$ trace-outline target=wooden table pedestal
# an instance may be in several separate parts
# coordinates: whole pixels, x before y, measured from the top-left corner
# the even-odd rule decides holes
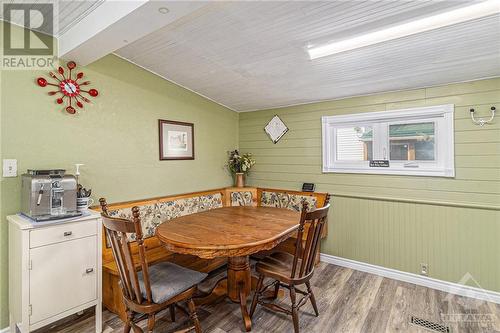
[[[246,331],[251,331],[251,321],[247,307],[247,299],[252,289],[255,289],[257,279],[252,277],[249,260],[249,255],[271,249],[292,235],[298,227],[299,213],[285,209],[268,207],[260,207],[241,206],[237,207],[226,207],[180,217],[171,220],[158,226],[155,234],[168,250],[179,253],[195,255],[207,259],[218,257],[228,257],[227,276],[219,280],[209,292],[200,292],[194,299],[196,305],[210,304],[227,297],[232,301],[240,305],[243,321]]]
[[[240,304],[240,306],[245,327],[247,331],[251,331],[251,320],[248,312],[246,303],[247,297],[250,293],[252,283],[250,265],[248,256],[243,256],[239,257],[228,257],[227,284],[227,288],[228,296],[232,301]]]

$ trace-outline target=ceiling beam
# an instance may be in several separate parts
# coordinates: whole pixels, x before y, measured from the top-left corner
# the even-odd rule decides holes
[[[107,0],[77,23],[58,38],[59,45],[58,54],[60,58],[76,61],[80,65],[85,66],[144,36],[165,26],[207,5],[208,2],[196,2],[188,1],[184,2],[136,0],[132,1],[119,1]]]

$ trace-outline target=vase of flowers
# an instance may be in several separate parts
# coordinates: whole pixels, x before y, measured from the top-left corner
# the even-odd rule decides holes
[[[227,166],[231,172],[235,177],[235,187],[245,187],[244,181],[244,177],[250,170],[255,163],[255,161],[250,153],[240,154],[237,149],[228,153],[229,157],[228,161]]]

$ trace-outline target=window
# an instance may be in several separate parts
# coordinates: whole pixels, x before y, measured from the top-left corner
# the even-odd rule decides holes
[[[374,129],[370,126],[360,127],[340,128],[337,130],[336,155],[337,160],[344,161],[367,161],[372,159],[373,146],[371,137],[367,139],[361,138],[364,136],[370,136]]]
[[[323,172],[358,173],[393,174],[406,175],[454,177],[454,162],[453,105],[442,105],[429,107],[348,115],[322,117],[323,159]]]
[[[393,124],[389,126],[390,159],[391,160],[398,160],[413,161],[417,160],[434,161],[435,157],[434,139],[435,135],[435,126],[434,122],[421,122],[419,123],[409,123]]]

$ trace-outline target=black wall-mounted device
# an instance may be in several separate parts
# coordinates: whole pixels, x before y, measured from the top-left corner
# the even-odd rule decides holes
[[[315,184],[313,183],[303,183],[302,190],[304,192],[314,192],[315,188]]]

